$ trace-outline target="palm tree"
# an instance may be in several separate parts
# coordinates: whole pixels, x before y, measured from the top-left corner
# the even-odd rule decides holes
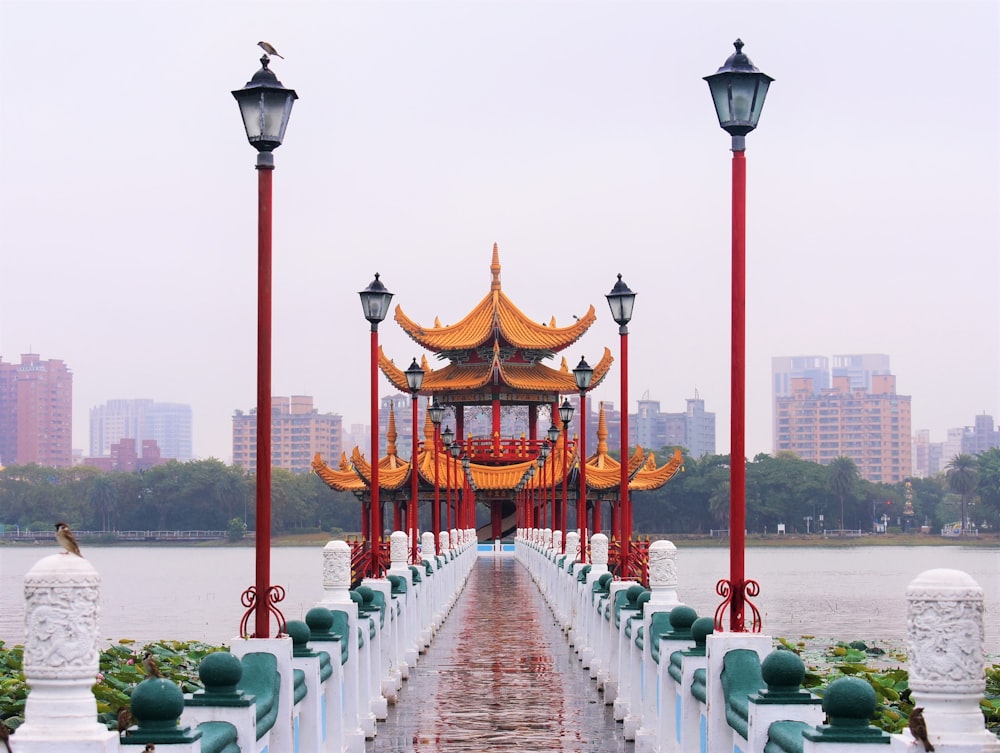
[[[952,458],[946,465],[946,479],[949,489],[961,496],[961,535],[965,534],[969,524],[967,511],[968,497],[978,484],[977,459],[970,454],[962,453]]]
[[[828,466],[829,470],[828,485],[830,490],[840,498],[840,529],[844,531],[844,499],[845,495],[853,493],[855,485],[859,477],[859,473],[857,467],[851,458],[841,455],[834,459]]]

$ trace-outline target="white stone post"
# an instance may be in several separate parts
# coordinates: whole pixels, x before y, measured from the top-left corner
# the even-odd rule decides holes
[[[18,729],[13,743],[17,753],[54,753],[64,751],[84,753],[118,751],[118,735],[97,721],[97,702],[91,690],[99,669],[99,631],[100,575],[85,558],[66,553],[44,557],[26,575],[24,581],[26,635],[23,668],[30,691],[25,707],[25,721]]]
[[[1000,739],[986,729],[979,704],[985,693],[984,614],[983,589],[965,572],[948,569],[935,569],[922,572],[907,588],[909,684],[915,706],[922,706],[930,742],[942,753],[970,751],[995,753],[1000,750]],[[893,738],[893,747],[899,750],[912,750],[915,743],[910,731]]]
[[[357,605],[350,597],[351,572],[350,568],[351,552],[348,544],[340,540],[331,540],[325,546],[323,552],[323,582],[324,596],[318,606],[342,611],[348,615],[348,635],[341,637],[348,645],[348,662],[343,665],[344,677],[344,724],[343,737],[347,753],[364,753],[365,737],[374,735],[376,721],[367,706],[359,703],[362,691],[367,688],[364,659],[358,647],[358,632],[359,626]],[[369,636],[365,633],[365,642],[367,646]],[[363,627],[367,631],[367,619]]]
[[[658,540],[651,543],[649,549],[649,580],[651,593],[649,602],[649,606],[654,607],[666,606],[671,607],[680,603],[677,594],[678,579],[677,572],[677,550],[675,545],[667,540]],[[661,609],[651,609],[647,608],[647,614],[656,611],[670,611]]]

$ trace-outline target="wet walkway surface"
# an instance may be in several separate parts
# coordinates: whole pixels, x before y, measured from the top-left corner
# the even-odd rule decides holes
[[[602,753],[634,750],[634,744],[623,741],[622,728],[572,651],[527,571],[509,555],[479,557],[463,592],[425,654],[421,656],[405,681],[397,705],[390,707],[387,721],[379,724],[376,739],[367,743],[367,753],[446,753],[452,751],[557,751]]]

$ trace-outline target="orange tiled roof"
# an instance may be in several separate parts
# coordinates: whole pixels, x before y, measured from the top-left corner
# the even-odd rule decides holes
[[[503,363],[496,347],[492,361],[468,364],[451,363],[439,369],[430,369],[425,356],[422,365],[425,373],[420,393],[425,395],[440,392],[477,389],[493,383],[495,374],[500,383],[516,389],[535,391],[550,391],[565,395],[578,392],[574,376],[564,357],[559,371],[538,363]],[[391,384],[404,393],[409,391],[404,370],[395,365],[380,348],[379,353],[379,366]],[[605,348],[602,358],[594,367],[594,373],[590,389],[596,388],[607,375],[614,360],[610,350]]]
[[[585,315],[567,327],[557,327],[554,318],[546,325],[532,321],[503,293],[500,284],[500,270],[498,246],[494,244],[491,268],[492,279],[489,293],[460,321],[450,326],[442,326],[436,319],[434,327],[424,327],[406,316],[399,305],[395,310],[395,320],[410,337],[427,350],[436,353],[472,350],[485,344],[498,332],[506,342],[517,348],[555,353],[566,348],[579,339],[597,318],[592,304]]]

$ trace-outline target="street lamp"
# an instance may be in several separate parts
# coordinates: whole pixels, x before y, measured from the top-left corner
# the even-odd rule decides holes
[[[587,414],[586,401],[586,391],[590,386],[593,375],[593,370],[582,356],[579,363],[573,370],[574,378],[579,391],[580,403],[580,471],[578,485],[578,492],[577,523],[580,531],[581,553],[583,555],[588,551],[587,541],[586,508],[587,493],[586,480],[586,418]],[[582,556],[583,561],[587,560],[586,556]]]
[[[565,545],[567,529],[567,519],[568,497],[567,485],[568,471],[568,427],[573,417],[574,409],[567,397],[563,402],[558,411],[562,423],[563,449],[563,460],[562,464],[563,470],[561,507],[559,527],[562,533],[562,553],[565,553]]]
[[[730,615],[730,631],[746,632],[744,606],[749,605],[753,613],[752,631],[757,632],[761,627],[758,609],[746,599],[747,594],[754,595],[759,591],[759,584],[744,577],[745,524],[745,276],[746,182],[745,135],[756,128],[770,83],[773,79],[756,68],[742,51],[743,42],[738,38],[734,44],[736,51],[715,74],[704,77],[709,85],[720,126],[732,136],[732,289],[731,376],[730,527],[730,580],[718,582],[717,592],[726,598],[715,614],[716,630],[722,630],[722,616],[728,602]]]
[[[454,490],[454,514],[452,515],[451,505],[449,505],[449,532],[451,529],[451,521],[454,520],[456,530],[459,525],[458,510],[459,504],[458,471],[457,462],[461,454],[461,447],[459,441],[453,441],[449,447],[449,451],[454,462],[449,465],[449,469],[454,466],[456,487]]]
[[[371,523],[370,527],[371,547],[371,558],[369,564],[369,577],[379,577],[381,573],[381,554],[380,547],[382,536],[381,512],[379,496],[379,455],[377,366],[378,362],[378,325],[386,316],[393,294],[386,289],[377,272],[372,282],[363,290],[359,292],[365,317],[371,326],[370,384],[371,406]]]
[[[240,109],[248,142],[258,151],[256,166],[258,174],[258,280],[257,299],[258,319],[257,352],[256,524],[255,565],[256,584],[244,594],[244,602],[249,605],[240,628],[243,635],[251,611],[255,611],[254,637],[269,638],[269,613],[273,608],[272,603],[280,600],[281,589],[270,585],[271,491],[271,330],[272,188],[274,163],[273,152],[282,143],[293,103],[297,96],[294,90],[284,88],[273,72],[267,68],[270,58],[265,54],[260,60],[262,67],[243,88],[232,92]]]
[[[408,387],[411,393],[411,405],[412,409],[411,418],[411,490],[410,503],[407,509],[407,520],[410,531],[411,563],[418,563],[417,542],[418,514],[418,488],[417,449],[418,394],[423,382],[425,373],[414,357],[410,366],[405,373]]]
[[[548,514],[549,515],[547,490],[545,484],[545,468],[546,460],[550,452],[550,448],[547,442],[543,442],[539,450],[538,466],[541,472],[541,477],[539,487],[542,511],[543,528],[550,527],[554,530],[555,526],[554,519],[551,526],[546,525]]]
[[[464,473],[465,483],[463,491],[462,502],[463,513],[462,524],[465,529],[469,529],[474,528],[474,521],[470,515],[470,503],[469,494],[471,487],[471,462],[467,454],[463,454],[461,460]]]
[[[620,552],[621,562],[621,577],[627,579],[631,577],[630,547],[632,532],[632,516],[630,500],[628,493],[628,359],[628,324],[632,316],[636,295],[622,280],[622,275],[618,274],[617,280],[610,293],[606,295],[614,321],[619,325],[621,361],[620,451],[621,467],[619,497],[619,533],[621,540]]]
[[[432,511],[432,529],[434,534],[435,548],[435,553],[440,555],[440,543],[439,539],[440,529],[440,497],[438,451],[440,440],[440,425],[444,418],[445,408],[434,398],[427,411],[433,424],[435,433],[434,450],[434,505]]]

